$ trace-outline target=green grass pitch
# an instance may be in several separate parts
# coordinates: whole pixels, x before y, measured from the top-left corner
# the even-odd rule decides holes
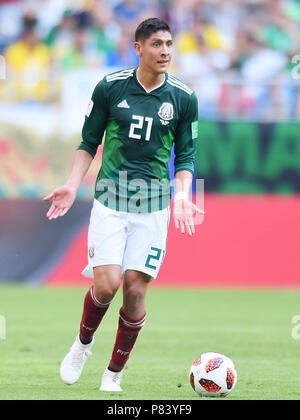
[[[0,291],[0,314],[6,318],[6,338],[0,340],[0,400],[39,399],[81,400],[89,399],[108,400],[196,400],[200,399],[190,386],[188,373],[191,364],[202,352],[213,351],[223,353],[233,359],[238,372],[238,382],[233,392],[223,400],[291,400],[300,399],[299,357],[300,351],[300,340],[292,337],[292,318],[300,312],[300,291],[215,290],[157,289],[150,287],[147,298],[147,320],[129,360],[122,381],[123,393],[104,393],[98,391],[101,376],[110,359],[118,321],[118,311],[122,301],[122,295],[119,291],[96,334],[95,344],[79,382],[72,386],[65,386],[59,378],[59,364],[74,340],[78,330],[86,289],[50,289],[39,287],[1,286]]]

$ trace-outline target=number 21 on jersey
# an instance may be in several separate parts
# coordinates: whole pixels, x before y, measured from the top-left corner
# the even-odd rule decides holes
[[[132,122],[130,125],[129,133],[129,137],[135,139],[140,140],[142,137],[140,133],[143,129],[145,124],[146,126],[146,131],[145,140],[148,141],[150,140],[153,118],[140,116],[136,115],[132,115],[132,120],[138,121],[136,122]]]

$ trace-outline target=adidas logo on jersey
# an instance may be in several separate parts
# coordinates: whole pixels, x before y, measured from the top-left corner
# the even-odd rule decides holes
[[[127,108],[129,109],[130,107],[127,102],[126,99],[122,101],[117,105],[117,107],[122,108]]]

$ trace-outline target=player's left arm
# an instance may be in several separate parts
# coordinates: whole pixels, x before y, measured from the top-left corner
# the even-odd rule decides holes
[[[180,171],[176,172],[175,179],[175,191],[174,204],[173,215],[176,229],[180,229],[183,234],[187,231],[188,235],[191,236],[196,233],[195,232],[194,222],[193,218],[196,213],[200,214],[204,214],[204,211],[196,206],[194,203],[189,200],[189,192],[192,182],[193,178],[193,174],[189,171],[185,170]]]
[[[188,99],[186,107],[182,114],[176,130],[175,139],[175,187],[174,208],[173,213],[176,229],[179,229],[183,233],[187,232],[191,237],[195,232],[193,217],[195,213],[204,214],[204,211],[200,209],[189,200],[189,193],[192,183],[194,171],[194,162],[198,138],[198,101],[194,92]]]

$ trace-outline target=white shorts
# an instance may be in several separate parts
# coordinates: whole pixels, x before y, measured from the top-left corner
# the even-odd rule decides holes
[[[156,278],[165,255],[168,229],[170,217],[170,207],[151,213],[136,213],[120,212],[109,208],[101,204],[95,198],[91,214],[88,235],[88,264],[82,273],[85,277],[93,277],[93,267],[104,265],[120,265],[123,273],[127,270],[136,270],[148,274],[152,279]]]

